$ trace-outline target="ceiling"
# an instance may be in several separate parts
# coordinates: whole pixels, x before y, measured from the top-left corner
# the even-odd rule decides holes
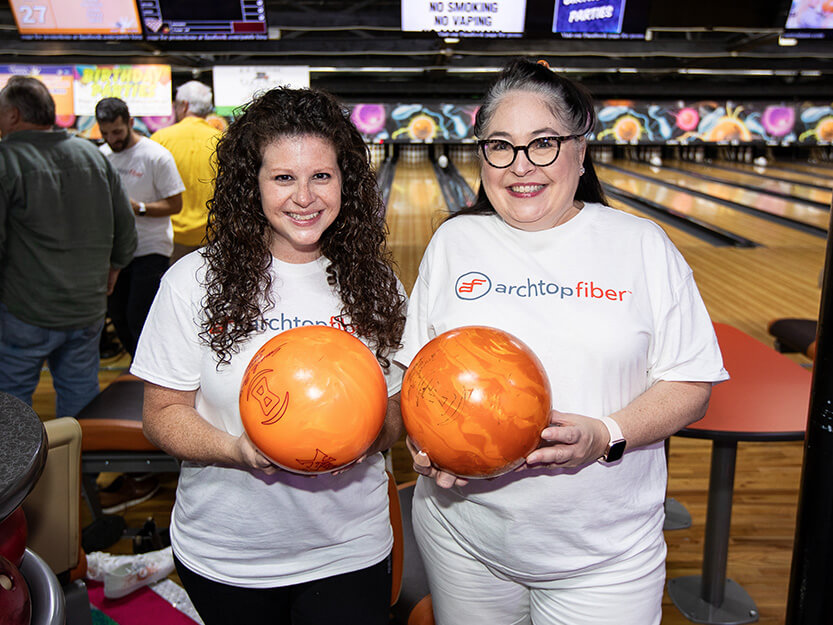
[[[502,39],[463,38],[453,43],[432,34],[402,34],[399,0],[368,0],[349,2],[334,0],[265,0],[271,40],[255,42],[41,42],[20,40],[7,1],[0,2],[0,64],[54,63],[167,63],[173,67],[175,84],[196,77],[208,80],[213,65],[310,65],[312,85],[326,89],[348,101],[466,100],[478,98],[498,67],[517,55],[542,59],[586,85],[597,98],[699,98],[706,97],[807,99],[833,101],[833,40],[799,40],[795,46],[779,46],[780,24],[785,23],[786,0],[697,0],[686,5],[673,0],[652,0],[647,40],[584,40],[547,37]]]

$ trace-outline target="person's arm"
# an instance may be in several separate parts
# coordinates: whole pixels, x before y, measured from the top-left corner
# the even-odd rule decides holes
[[[164,217],[176,214],[180,212],[182,207],[182,193],[177,193],[175,195],[151,202],[144,203],[145,212],[142,216],[147,217]],[[141,203],[131,198],[130,201],[134,215],[141,216],[140,207]]]
[[[143,431],[148,440],[167,453],[177,458],[204,464],[215,464],[262,471],[268,475],[281,470],[259,452],[245,433],[237,437],[222,431],[207,422],[195,409],[196,391],[180,391],[145,382],[144,390]]]
[[[109,270],[106,289],[106,293],[108,296],[112,294],[120,272],[120,269],[115,268],[111,267]]]
[[[711,382],[692,382],[658,381],[624,408],[607,416],[614,419],[620,427],[627,444],[626,450],[643,446],[663,440],[703,417],[707,408],[712,386]],[[526,460],[528,465],[539,466],[577,467],[599,459],[605,451],[609,440],[609,433],[602,421],[590,417],[552,411],[549,426],[542,432],[543,446],[529,454]]]
[[[374,453],[384,451],[392,447],[402,434],[404,428],[401,415],[400,393],[398,393],[388,398],[388,405],[384,423],[381,431],[372,445],[364,455],[366,457],[370,456]]]

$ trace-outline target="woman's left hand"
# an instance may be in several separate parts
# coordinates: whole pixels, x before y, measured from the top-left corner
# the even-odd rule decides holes
[[[550,414],[550,425],[542,431],[541,437],[543,441],[540,447],[529,454],[526,459],[526,465],[531,468],[540,467],[576,467],[595,461],[603,455],[609,441],[609,433],[603,422],[597,419],[577,414],[563,413],[553,410]]]

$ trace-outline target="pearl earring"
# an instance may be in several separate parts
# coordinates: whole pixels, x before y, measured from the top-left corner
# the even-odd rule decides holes
[[[580,176],[583,176],[585,172],[585,168],[584,167],[580,167],[579,172]]]

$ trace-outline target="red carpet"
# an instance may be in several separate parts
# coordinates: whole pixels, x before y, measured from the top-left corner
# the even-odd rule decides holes
[[[87,585],[91,604],[115,621],[120,625],[147,625],[151,623],[155,625],[196,625],[195,621],[178,610],[167,601],[148,587],[144,587],[120,599],[108,599],[103,596],[103,583],[87,580]]]

